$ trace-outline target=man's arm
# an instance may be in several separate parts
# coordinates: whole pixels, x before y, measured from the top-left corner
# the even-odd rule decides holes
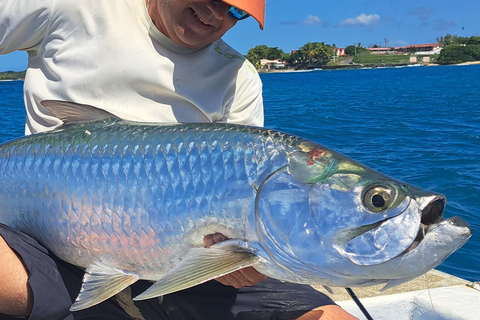
[[[19,50],[27,51],[32,49],[40,43],[44,39],[49,21],[49,10],[52,6],[52,0],[0,0],[0,54],[10,53]]]
[[[2,236],[0,236],[0,313],[2,314],[18,316],[28,316],[32,310],[33,302],[32,293],[27,281],[28,279],[28,273],[21,260],[11,248],[7,244]]]

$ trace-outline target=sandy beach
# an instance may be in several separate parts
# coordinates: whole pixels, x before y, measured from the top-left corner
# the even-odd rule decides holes
[[[458,64],[459,65],[473,65],[480,64],[480,61],[473,61],[471,62],[466,62]]]

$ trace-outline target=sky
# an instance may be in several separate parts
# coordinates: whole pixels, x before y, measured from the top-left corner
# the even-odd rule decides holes
[[[253,17],[240,22],[224,36],[224,40],[242,54],[246,54],[250,48],[260,45],[276,47],[288,53],[299,48],[309,42],[322,42],[340,47],[361,43],[364,47],[376,45],[390,47],[416,44],[435,43],[438,37],[449,34],[467,37],[480,35],[480,24],[479,20],[480,0],[423,0],[409,1],[387,0],[343,0],[337,1],[315,0],[267,0],[265,30],[261,31]],[[21,71],[27,68],[27,55],[23,52],[16,52],[11,54],[0,56],[0,71]]]

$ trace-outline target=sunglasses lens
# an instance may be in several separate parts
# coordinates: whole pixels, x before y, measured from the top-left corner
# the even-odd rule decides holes
[[[229,10],[229,13],[231,17],[237,20],[242,20],[249,17],[250,15],[246,12],[240,9],[236,8],[232,6],[231,6]]]

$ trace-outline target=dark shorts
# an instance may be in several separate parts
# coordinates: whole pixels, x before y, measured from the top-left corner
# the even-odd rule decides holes
[[[139,281],[122,294],[122,299],[109,299],[96,306],[78,312],[70,313],[69,309],[80,290],[83,271],[58,259],[32,238],[22,233],[0,224],[0,234],[8,244],[22,259],[29,272],[29,284],[33,292],[34,304],[30,320],[82,319],[129,320],[135,319],[156,320],[261,320],[277,320],[298,317],[308,311],[323,305],[335,304],[330,298],[308,286],[280,282],[269,278],[253,286],[240,289],[222,285],[214,280],[201,285],[165,296],[161,305],[158,298],[136,302],[133,306],[130,296],[135,296],[141,293],[152,284],[147,281]],[[4,316],[0,315],[0,319],[15,319]],[[123,301],[127,301],[127,307]]]

